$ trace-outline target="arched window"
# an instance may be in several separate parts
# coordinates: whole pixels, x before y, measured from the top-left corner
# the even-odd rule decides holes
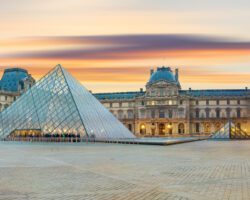
[[[185,117],[184,114],[184,108],[180,108],[179,110],[178,108],[178,117],[180,118],[184,118]]]
[[[241,116],[241,109],[239,107],[237,110],[237,118],[240,118]]]
[[[206,114],[206,118],[209,118],[209,115],[210,109],[208,108],[205,109]]]
[[[145,110],[140,110],[140,118],[145,118]]]
[[[132,110],[128,110],[127,113],[127,115],[129,119],[133,119],[133,111]]]
[[[159,133],[160,135],[164,135],[165,133],[165,124],[161,123],[159,125]]]
[[[128,128],[131,132],[132,130],[132,124],[128,124]]]
[[[154,118],[155,118],[155,110],[152,110],[151,113],[151,117]]]
[[[169,118],[172,118],[173,116],[173,111],[171,110],[169,110]]]
[[[118,112],[118,118],[121,119],[123,118],[123,112],[124,111],[120,110]]]
[[[141,124],[140,127],[140,134],[142,134],[142,135],[146,134],[146,128],[145,124]]]
[[[206,113],[205,110],[200,110],[199,116],[201,117],[199,118],[205,118]]]
[[[239,123],[237,123],[236,126],[237,129],[241,129],[241,124]]]
[[[196,133],[199,133],[200,131],[200,124],[198,123],[196,123],[195,126]]]
[[[178,126],[178,133],[180,134],[184,134],[185,132],[185,125],[182,123],[181,122]]]
[[[230,118],[230,114],[231,110],[230,108],[226,108],[227,118]]]
[[[198,118],[199,118],[199,109],[196,109],[195,112],[195,117]]]
[[[216,118],[220,118],[220,109],[218,107],[216,110]]]
[[[208,123],[206,123],[204,129],[205,132],[208,133],[210,132],[210,124]]]

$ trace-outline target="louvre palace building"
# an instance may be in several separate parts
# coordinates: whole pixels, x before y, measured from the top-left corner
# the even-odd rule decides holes
[[[211,134],[221,129],[228,121],[232,121],[238,129],[240,129],[250,135],[250,92],[248,88],[240,89],[222,89],[194,90],[190,88],[189,90],[182,90],[178,75],[178,68],[174,74],[170,67],[159,67],[155,71],[150,69],[150,76],[146,86],[146,91],[143,90],[130,92],[104,93],[99,93],[95,94],[96,98],[107,108],[131,131],[137,136],[142,137],[146,137],[155,136],[159,137],[203,134]]]

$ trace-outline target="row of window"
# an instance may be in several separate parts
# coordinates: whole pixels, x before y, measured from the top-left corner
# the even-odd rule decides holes
[[[165,123],[159,123],[157,127],[158,133],[158,134],[163,135],[166,133],[168,134],[172,134],[172,130],[173,128],[172,123],[168,123],[166,126]],[[185,127],[184,123],[179,123],[177,127],[177,129],[179,134],[183,134],[187,131],[185,131]],[[195,133],[199,133],[202,131],[201,128],[201,124],[199,123],[195,123],[194,125],[194,129]],[[140,124],[139,130],[142,135],[146,134],[147,130],[146,129],[146,125],[144,124]],[[210,132],[211,125],[209,124],[205,124],[203,127],[203,132]],[[150,126],[151,131],[151,135],[152,133],[154,136],[156,129],[155,131],[156,127],[154,123],[153,122],[151,128]],[[237,123],[236,126],[239,129],[241,129],[241,124],[239,123]],[[218,124],[219,126],[216,125],[216,129],[218,130],[221,128],[221,124]]]
[[[192,117],[197,118],[226,118],[235,117],[239,118],[242,117],[242,113],[240,108],[232,112],[230,109],[224,110],[219,109],[213,110],[211,110],[207,108],[207,109],[204,110],[196,109],[194,113],[192,113]],[[148,118],[174,118],[174,116],[178,115],[179,118],[184,118],[185,116],[185,114],[184,109],[178,109],[178,111],[175,111],[170,109],[168,110],[153,110],[149,111],[145,110],[140,110],[139,114],[139,118],[146,118],[146,113]],[[132,119],[134,118],[134,114],[133,110],[124,111],[122,110],[118,110],[117,115],[118,118],[120,119],[129,118],[127,119]],[[110,111],[113,113],[114,115],[114,111]]]
[[[177,91],[173,90],[169,90],[165,88],[159,88],[156,90],[151,90],[149,93],[150,96],[159,96],[163,97],[164,96],[168,96],[177,95]]]
[[[228,98],[226,101],[227,106],[228,105],[230,105],[230,101]],[[220,100],[216,100],[216,105],[220,105]],[[206,105],[211,105],[209,104],[210,100],[204,100],[206,101]],[[199,102],[201,101],[197,100],[195,102],[196,105],[199,105]],[[239,100],[237,100],[237,104],[240,105],[241,103],[241,101]],[[213,99],[212,101],[214,101]]]
[[[210,117],[215,118],[213,117],[219,118],[230,117],[230,113],[231,113],[230,109],[226,109],[226,113],[223,113],[220,109],[216,109],[215,112],[215,115],[213,115],[214,113],[211,113],[210,109],[206,108],[208,109],[205,109],[205,114],[204,111],[197,109],[196,108],[195,114],[195,118],[212,118]],[[236,116],[234,117],[240,118],[241,116],[241,110],[239,107],[236,111]]]
[[[164,123],[159,123],[157,127],[157,131],[159,135],[171,134],[170,135],[173,133],[173,127],[172,123],[168,123],[167,125]],[[178,126],[178,133],[180,134],[184,134],[185,132],[185,127],[184,123],[179,123]],[[141,135],[145,135],[147,131],[146,128],[145,124],[141,124],[140,127],[140,133]],[[154,123],[152,123],[151,131],[152,132],[150,133],[154,135],[156,132],[156,128]]]
[[[110,108],[121,107],[119,108],[124,107],[133,107],[134,105],[134,103],[130,102],[126,103],[128,102],[125,103],[121,102],[117,103],[109,103],[108,107]]]
[[[152,100],[154,101],[142,101],[138,104],[143,106],[146,105],[176,105],[177,103],[177,101],[175,100],[164,100],[156,101]],[[122,102],[117,102],[119,103],[113,102],[115,103],[109,103],[109,106],[110,108],[115,107],[133,107],[134,104],[131,102],[125,103],[125,104]],[[215,101],[215,100],[205,100],[205,101],[205,105],[213,105],[213,104],[210,104],[210,102]],[[200,102],[204,101],[204,100],[196,100],[195,103],[196,105],[200,105]],[[223,100],[217,100],[216,99],[216,104],[214,104],[215,105],[220,105],[220,101],[225,101]],[[179,100],[179,105],[183,105],[185,101],[183,100]],[[226,105],[231,105],[230,100],[226,100]],[[241,100],[237,100],[237,104],[239,105],[241,104]]]

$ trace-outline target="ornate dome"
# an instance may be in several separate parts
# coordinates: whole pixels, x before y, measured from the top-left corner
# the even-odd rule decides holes
[[[0,88],[3,90],[17,92],[20,81],[24,80],[24,79],[29,77],[28,71],[24,69],[18,68],[7,68],[9,69],[5,69],[1,80]]]
[[[159,67],[156,69],[158,70],[153,73],[152,73],[150,78],[148,82],[150,84],[152,84],[159,81],[164,81],[172,83],[178,83],[178,81],[170,68],[171,67]]]

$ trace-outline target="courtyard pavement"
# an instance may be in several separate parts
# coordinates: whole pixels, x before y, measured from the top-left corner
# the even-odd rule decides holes
[[[167,146],[158,146],[118,144],[104,144],[100,143],[92,144],[33,143],[23,142],[0,142],[0,199],[41,199],[62,199],[74,199],[78,200],[83,199],[115,200],[170,199],[181,199],[183,200],[194,199],[202,200],[209,199],[213,200],[230,199],[250,199],[250,141],[198,141],[189,143]]]

